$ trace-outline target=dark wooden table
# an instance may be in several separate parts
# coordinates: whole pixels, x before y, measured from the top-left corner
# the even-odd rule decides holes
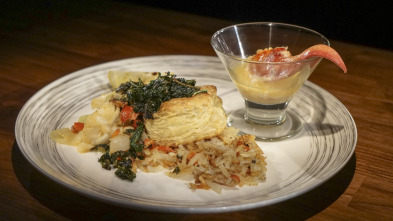
[[[210,37],[218,29],[232,24],[234,22],[166,10],[157,9],[125,3],[106,1],[83,1],[83,3],[61,3],[54,1],[37,1],[21,7],[22,3],[12,3],[1,10],[0,25],[0,157],[0,219],[11,220],[123,220],[248,220],[277,219],[301,220],[305,219],[318,220],[393,220],[393,52],[391,51],[336,41],[332,41],[332,45],[342,56],[348,68],[348,74],[344,74],[334,64],[323,60],[309,80],[324,88],[336,97],[348,108],[356,123],[358,131],[358,141],[355,154],[346,166],[336,176],[317,188],[296,198],[267,207],[234,213],[210,214],[199,215],[193,214],[162,214],[132,210],[114,206],[82,196],[56,183],[39,172],[29,164],[21,153],[15,140],[14,127],[18,113],[26,101],[36,92],[49,83],[69,73],[90,66],[119,59],[143,56],[179,54],[216,56],[210,45]]]

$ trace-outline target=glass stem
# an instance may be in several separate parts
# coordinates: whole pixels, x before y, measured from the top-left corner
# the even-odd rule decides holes
[[[288,105],[289,101],[284,103],[268,105],[264,105],[255,103],[247,100],[245,100],[246,112],[244,116],[245,120],[246,120],[251,123],[261,125],[277,125],[283,123],[285,120],[286,116],[285,112]]]

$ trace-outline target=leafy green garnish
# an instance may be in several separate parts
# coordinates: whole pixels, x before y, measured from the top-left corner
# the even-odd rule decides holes
[[[172,75],[168,71],[165,76],[160,73],[157,79],[151,81],[149,84],[144,84],[141,79],[137,82],[130,81],[122,84],[116,89],[116,92],[124,94],[122,100],[126,102],[133,107],[136,113],[142,113],[145,119],[152,119],[154,113],[158,111],[162,103],[171,99],[176,98],[186,97],[190,97],[196,94],[196,92],[201,93],[205,93],[206,91],[197,92],[201,89],[195,86],[196,82],[195,80],[186,80],[183,78],[176,78],[176,75]]]
[[[110,165],[112,164],[111,159],[111,154],[110,156],[109,151],[105,152],[98,160],[99,163],[100,161],[102,168],[103,168],[107,170],[111,170],[112,166]]]
[[[115,171],[115,175],[124,180],[127,180],[132,181],[136,178],[136,174],[130,169],[132,168],[120,167]]]
[[[127,135],[130,135],[135,132],[135,129],[125,129],[125,131],[123,133]]]
[[[122,179],[124,179],[132,181],[135,179],[136,175],[131,169],[132,169],[132,160],[131,160],[133,157],[131,153],[126,151],[119,151],[114,153],[113,153],[111,157],[114,165],[114,168],[117,168],[116,172],[115,170],[115,175]]]
[[[140,122],[132,135],[130,139],[130,149],[127,151],[118,151],[111,154],[109,152],[109,145],[106,144],[98,145],[94,148],[104,147],[106,151],[98,160],[101,164],[102,168],[109,170],[113,168],[117,168],[115,175],[122,179],[133,181],[137,175],[132,171],[132,161],[136,158],[143,159],[143,149],[144,145],[141,139],[144,131],[144,123]]]
[[[171,172],[176,174],[180,173],[180,169],[181,168],[177,167]]]
[[[94,150],[99,150],[97,151],[103,150],[103,152],[105,152],[109,150],[109,144],[99,144],[95,146],[91,149]]]
[[[108,150],[107,152],[102,155],[98,160],[101,164],[103,169],[111,170],[113,166],[113,168],[117,168],[116,172],[115,170],[115,175],[122,179],[124,179],[132,181],[135,179],[136,175],[131,169],[132,169],[132,159],[135,159],[134,158],[133,154],[128,151],[118,151],[114,153],[110,154]]]
[[[136,130],[135,131],[130,139],[130,147],[129,151],[134,157],[134,158],[138,157],[139,159],[143,159],[143,155],[142,153],[144,145],[141,139],[144,131],[144,125],[141,121],[137,126]]]

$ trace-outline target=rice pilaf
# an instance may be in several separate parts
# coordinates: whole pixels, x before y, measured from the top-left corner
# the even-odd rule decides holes
[[[159,170],[166,169],[171,170],[166,174],[173,178],[189,180],[192,179],[195,181],[189,184],[192,190],[201,189],[211,189],[221,194],[222,186],[233,187],[247,185],[258,185],[258,182],[265,180],[266,168],[266,162],[263,152],[254,141],[255,137],[250,135],[238,135],[238,130],[233,127],[227,127],[222,134],[216,137],[206,140],[197,141],[189,144],[179,146],[170,150],[174,151],[164,151],[157,148],[151,149],[147,148],[144,150],[145,158],[136,162],[137,168],[145,172],[155,172]]]

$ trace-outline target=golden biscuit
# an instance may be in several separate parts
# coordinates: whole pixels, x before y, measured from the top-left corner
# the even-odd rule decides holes
[[[145,120],[145,125],[148,136],[160,145],[171,146],[176,146],[214,137],[222,133],[222,132],[226,127],[226,115],[222,105],[222,100],[217,95],[217,90],[214,85],[201,86],[201,90],[207,90],[207,93],[201,93],[192,97],[186,98],[175,98],[163,103],[162,104],[158,112],[153,114],[154,119],[149,119]]]

